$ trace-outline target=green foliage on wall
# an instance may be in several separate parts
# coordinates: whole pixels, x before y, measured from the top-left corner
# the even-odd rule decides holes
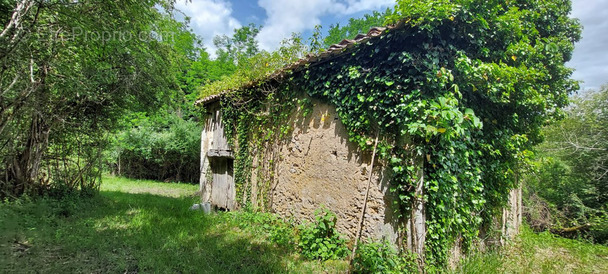
[[[265,152],[272,151],[274,145],[278,145],[291,130],[286,123],[295,107],[299,104],[306,106],[306,100],[299,100],[296,91],[285,88],[280,91],[269,85],[264,85],[255,90],[236,91],[225,95],[222,101],[223,117],[226,135],[232,147],[236,148],[234,173],[236,190],[236,200],[242,205],[264,210],[268,205],[267,201],[271,185],[274,178],[274,163],[278,162],[278,155]],[[256,178],[258,193],[252,193],[251,173],[253,166],[257,167]],[[253,195],[258,197],[258,201],[251,200]],[[304,114],[307,108],[302,108]]]
[[[445,264],[450,246],[461,237],[466,248],[484,227],[488,228],[507,201],[509,190],[517,186],[517,171],[529,155],[531,147],[540,140],[539,131],[546,122],[559,117],[570,93],[578,88],[577,82],[569,79],[572,71],[563,64],[570,59],[574,43],[580,37],[580,27],[576,20],[569,18],[570,1],[491,1],[471,0],[453,1],[441,0],[421,1],[398,1],[391,19],[400,21],[403,26],[386,32],[333,59],[312,65],[290,75],[282,82],[269,81],[257,86],[228,94],[221,100],[227,114],[227,128],[235,128],[239,150],[246,145],[239,138],[273,125],[275,133],[280,131],[277,123],[288,108],[276,109],[263,104],[282,97],[277,103],[292,107],[292,91],[297,90],[335,105],[341,120],[348,130],[352,141],[364,149],[370,149],[373,136],[380,132],[379,154],[392,170],[392,190],[397,194],[401,217],[407,218],[412,201],[422,198],[426,205],[427,222],[426,261],[433,265]],[[414,197],[414,188],[420,178],[424,182],[424,197]],[[259,101],[254,109],[249,107],[252,101]],[[417,176],[419,169],[423,170],[423,179]]]

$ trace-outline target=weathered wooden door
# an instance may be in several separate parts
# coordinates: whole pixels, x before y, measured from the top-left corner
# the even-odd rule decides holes
[[[217,207],[229,210],[234,210],[236,189],[235,188],[233,176],[233,159],[221,157],[214,157],[210,163],[213,174],[212,190],[211,197],[211,203]]]

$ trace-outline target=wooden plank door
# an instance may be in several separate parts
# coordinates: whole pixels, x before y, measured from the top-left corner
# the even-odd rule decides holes
[[[235,204],[235,198],[236,190],[234,185],[233,172],[233,160],[228,158],[213,158],[210,164],[213,172],[212,193],[211,203],[217,207],[229,210],[234,210]]]
[[[212,147],[215,149],[228,149],[227,137],[225,136],[224,125],[222,121],[222,113],[219,108],[215,112],[214,116],[215,116],[214,122],[213,145]]]

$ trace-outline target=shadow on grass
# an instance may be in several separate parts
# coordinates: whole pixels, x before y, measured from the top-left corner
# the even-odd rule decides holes
[[[97,197],[79,202],[67,217],[57,214],[59,205],[43,201],[22,205],[5,205],[0,208],[0,222],[11,223],[11,225],[0,225],[0,256],[5,258],[0,260],[0,272],[150,272],[265,273],[285,272],[288,268],[288,257],[293,255],[292,251],[272,244],[256,235],[240,229],[234,224],[230,215],[225,213],[206,215],[199,211],[189,211],[189,207],[195,201],[191,198],[172,198],[149,194],[133,194],[118,192],[103,192]]]

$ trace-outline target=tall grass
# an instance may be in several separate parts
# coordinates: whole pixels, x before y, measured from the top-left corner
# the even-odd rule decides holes
[[[547,232],[536,234],[527,227],[523,227],[519,238],[501,249],[481,254],[475,254],[466,259],[455,272],[460,273],[608,273],[608,247],[575,240],[562,238]]]

